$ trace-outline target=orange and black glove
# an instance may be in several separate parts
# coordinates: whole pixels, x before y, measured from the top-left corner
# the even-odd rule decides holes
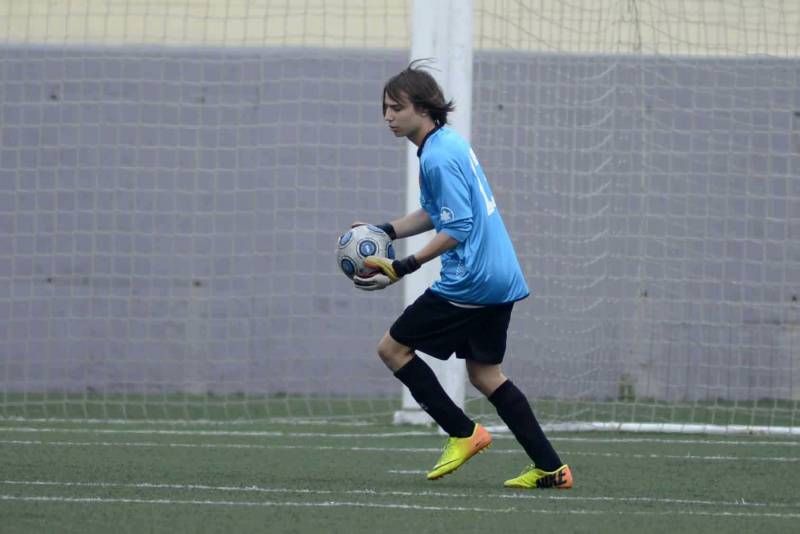
[[[364,260],[364,264],[370,268],[376,269],[379,272],[369,277],[354,276],[353,280],[356,287],[363,290],[370,291],[383,289],[396,282],[406,275],[419,269],[420,265],[414,256],[412,255],[400,260],[393,260],[376,256],[369,256]]]

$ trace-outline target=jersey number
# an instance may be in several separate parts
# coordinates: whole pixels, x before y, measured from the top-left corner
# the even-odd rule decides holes
[[[478,171],[479,163],[476,155],[472,149],[470,149],[470,162],[472,171],[484,200],[488,216],[492,215],[496,210],[496,204],[492,195],[491,197],[487,194],[488,182],[484,188],[485,176],[482,180],[481,175]]]

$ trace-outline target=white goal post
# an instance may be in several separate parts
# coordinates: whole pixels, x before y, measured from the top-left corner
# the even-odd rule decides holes
[[[455,100],[456,109],[449,117],[452,126],[469,141],[471,130],[473,38],[472,29],[473,0],[414,0],[412,16],[412,36],[410,60],[431,58],[431,72],[445,92],[446,98]],[[420,353],[437,375],[445,390],[458,406],[464,407],[466,374],[464,362],[453,357],[445,362]],[[439,276],[440,262],[438,258],[423,266],[417,274],[404,280],[404,303],[410,305]],[[419,165],[415,146],[409,142],[407,154],[406,210],[410,212],[419,209]],[[394,423],[429,424],[433,420],[421,409],[405,386],[403,386],[402,408],[394,414]],[[420,249],[432,238],[433,231],[407,238],[406,253],[412,253]]]

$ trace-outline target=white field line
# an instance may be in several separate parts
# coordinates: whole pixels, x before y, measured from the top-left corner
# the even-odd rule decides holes
[[[121,498],[86,497],[48,496],[20,496],[0,494],[0,501],[54,502],[67,503],[102,504],[136,504],[179,505],[191,505],[237,507],[293,507],[322,508],[345,507],[376,508],[413,510],[436,511],[450,511],[488,513],[506,513],[516,511],[512,509],[501,509],[435,506],[411,505],[390,503],[386,504],[338,501],[317,502],[245,501],[191,500],[161,499]],[[594,511],[588,511],[585,513],[599,513]],[[779,518],[786,514],[777,514]],[[571,513],[581,513],[576,511]],[[754,514],[760,516],[763,514]]]
[[[24,496],[0,494],[0,501],[15,501],[44,503],[123,504],[216,506],[227,507],[293,507],[316,508],[338,508],[342,507],[390,509],[421,511],[437,511],[483,513],[516,513],[562,515],[566,514],[579,515],[599,515],[668,516],[681,515],[715,517],[796,519],[800,518],[800,513],[785,513],[769,512],[765,513],[685,510],[655,511],[615,511],[584,509],[569,509],[565,510],[518,508],[512,507],[494,508],[452,506],[437,506],[391,503],[352,502],[344,501],[306,502],[276,501],[232,501],[123,498],[51,496]]]
[[[164,490],[234,493],[322,495],[358,495],[378,497],[395,497],[464,499],[472,498],[510,500],[526,500],[539,501],[543,500],[577,502],[611,502],[627,504],[649,503],[675,505],[758,508],[800,508],[800,502],[796,503],[747,502],[743,500],[725,501],[641,497],[571,496],[545,492],[523,493],[514,492],[473,495],[467,493],[428,491],[392,491],[368,489],[340,490],[323,490],[303,488],[274,488],[258,486],[215,486],[199,484],[178,484],[145,482],[137,483],[45,481],[41,480],[0,480],[0,485],[31,487],[94,488],[111,489]],[[399,471],[388,471],[393,474]]]
[[[134,429],[121,429],[51,428],[29,427],[0,427],[0,432],[41,433],[107,434],[160,435],[181,435],[241,437],[287,437],[310,438],[381,438],[404,437],[436,436],[438,434],[428,431],[409,431],[377,433],[331,433],[264,431],[184,430]]]
[[[744,446],[754,445],[759,446],[784,446],[793,447],[800,446],[800,440],[794,441],[778,441],[774,440],[770,441],[722,440],[681,438],[677,439],[662,438],[615,438],[573,437],[553,435],[550,441],[576,442],[599,443],[640,443],[673,444],[712,445],[713,446],[721,445]],[[513,436],[509,435],[503,437],[513,438]]]
[[[78,428],[36,427],[0,427],[0,433],[48,433],[112,435],[116,434],[147,435],[210,436],[239,437],[266,437],[343,439],[362,438],[389,439],[401,437],[443,437],[435,431],[405,431],[370,433],[303,432],[266,431],[190,430],[155,429],[100,429]],[[622,438],[576,437],[552,435],[549,440],[559,442],[620,443],[692,444],[702,445],[755,446],[779,446],[796,447],[800,446],[800,440],[778,441],[717,440],[682,438],[671,439],[667,438]],[[493,434],[494,438],[513,440],[513,435],[506,433]]]
[[[636,423],[614,422],[576,422],[572,423],[557,423],[547,426],[547,430],[571,431],[575,432],[584,431],[603,431],[643,433],[698,434],[729,435],[735,434],[754,435],[763,435],[800,436],[800,427],[778,426],[719,425],[711,424],[677,423]]]
[[[61,418],[32,418],[17,416],[0,416],[0,422],[48,423],[115,425],[140,425],[144,424],[162,426],[215,426],[219,427],[249,425],[261,423],[266,424],[281,424],[292,425],[362,427],[376,425],[377,423],[356,419],[343,418],[339,420],[327,418],[288,418],[282,417],[259,419],[212,420],[204,419],[131,419]]]
[[[20,440],[0,440],[0,445],[21,446],[85,447],[89,446],[112,447],[192,448],[197,449],[246,449],[269,450],[310,450],[323,451],[368,452],[434,453],[441,452],[441,448],[433,447],[426,448],[412,447],[383,447],[291,445],[275,445],[224,443],[204,443],[200,444],[186,443],[140,442],[91,442]],[[723,456],[719,455],[709,456],[687,454],[683,455],[605,453],[576,451],[563,451],[564,456],[580,456],[619,457],[627,459],[671,459],[713,461],[741,461],[790,463],[800,462],[800,457]],[[513,449],[505,450],[496,448],[493,453],[508,454],[520,454],[519,450]]]

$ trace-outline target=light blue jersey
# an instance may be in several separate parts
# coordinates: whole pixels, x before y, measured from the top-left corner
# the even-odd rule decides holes
[[[432,285],[431,290],[446,299],[458,303],[481,305],[499,304],[513,302],[528,296],[529,291],[511,241],[496,205],[492,191],[476,157],[466,140],[450,128],[442,127],[429,134],[418,151],[420,162],[420,203],[432,221],[437,232],[444,232],[459,242],[457,246],[441,255],[440,279]]]

